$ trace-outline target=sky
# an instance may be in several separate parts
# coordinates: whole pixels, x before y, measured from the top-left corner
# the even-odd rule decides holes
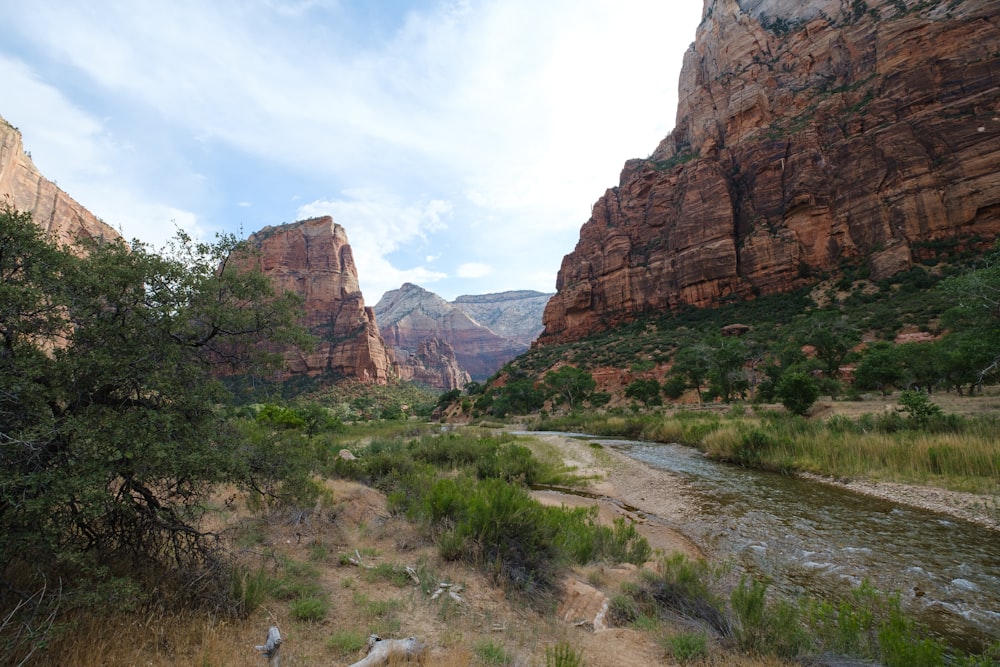
[[[523,289],[553,292],[562,257],[571,252],[596,200],[617,183],[625,160],[647,157],[674,126],[680,64],[699,24],[702,0],[50,0],[0,0],[0,115],[22,132],[24,145],[41,173],[126,237],[159,247],[179,229],[206,241],[223,232],[244,237],[264,227],[328,214],[347,231],[366,303],[373,306],[385,292],[411,281],[450,300],[460,295]]]

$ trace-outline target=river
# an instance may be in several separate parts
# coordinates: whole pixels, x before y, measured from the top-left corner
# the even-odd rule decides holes
[[[1000,639],[1000,534],[978,525],[807,480],[711,461],[690,447],[567,434],[612,447],[672,477],[676,490],[694,510],[681,516],[651,517],[681,530],[715,558],[732,558],[739,567],[770,580],[773,587],[787,594],[827,597],[867,581],[882,591],[899,591],[903,604],[942,637],[957,646],[978,652],[986,643]]]

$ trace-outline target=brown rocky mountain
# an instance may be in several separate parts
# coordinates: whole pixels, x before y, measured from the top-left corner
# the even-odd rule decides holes
[[[121,235],[77,202],[53,182],[42,176],[24,149],[20,132],[0,117],[0,204],[6,204],[19,211],[32,213],[33,221],[51,234],[59,243],[73,245],[79,238],[117,238]]]
[[[1000,232],[1000,0],[706,0],[696,39],[685,55],[675,128],[648,158],[627,161],[617,187],[608,190],[596,203],[573,252],[564,258],[557,280],[557,293],[548,303],[540,343],[574,339],[640,314],[782,292],[812,283],[818,274],[835,273],[846,263],[867,265],[871,278],[887,277],[910,267],[914,258],[933,253],[935,244],[958,242],[986,247]]]
[[[454,349],[448,341],[437,338],[425,338],[417,342],[416,351],[412,354],[402,349],[394,350],[398,358],[400,378],[443,391],[461,388],[471,381],[471,376],[459,365]]]
[[[436,340],[437,350],[446,353],[448,346],[452,349],[460,371],[475,380],[484,380],[509,360],[526,350],[528,345],[500,336],[472,318],[457,305],[448,302],[439,296],[416,285],[407,283],[399,289],[386,292],[375,307],[375,312],[386,342],[395,351],[402,377],[416,377],[407,368],[425,340]],[[448,364],[441,367],[438,381],[423,380],[434,388],[447,389],[461,387],[467,380],[454,385],[450,382],[461,379]]]
[[[290,373],[313,375],[328,374],[336,378],[350,378],[383,385],[396,376],[395,364],[380,334],[373,310],[365,306],[351,249],[344,229],[327,216],[263,229],[251,235],[247,242],[259,251],[256,258],[265,274],[270,276],[276,289],[292,291],[304,298],[302,323],[320,340],[312,353],[286,352],[286,362]]]
[[[542,317],[546,304],[553,294],[527,290],[518,290],[479,295],[463,295],[456,298],[452,303],[476,321],[500,336],[528,346],[543,332]]]

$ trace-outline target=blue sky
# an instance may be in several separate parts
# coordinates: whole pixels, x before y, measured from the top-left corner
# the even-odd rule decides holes
[[[561,258],[572,250],[593,203],[616,182],[626,159],[648,156],[674,125],[680,63],[700,21],[701,0],[120,0],[0,0],[1,115],[19,130],[40,171],[125,236],[159,246],[178,227],[208,240],[218,231],[248,235],[262,227],[328,214],[348,231],[366,301],[372,306],[384,292],[411,281],[446,298],[514,289],[553,291]]]

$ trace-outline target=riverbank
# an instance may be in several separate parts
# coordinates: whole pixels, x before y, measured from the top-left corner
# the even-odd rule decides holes
[[[800,478],[849,490],[856,493],[922,509],[957,519],[970,522],[992,530],[1000,532],[1000,500],[996,497],[955,491],[927,486],[868,480],[841,480],[809,473],[797,473]]]
[[[594,446],[585,440],[557,434],[534,434],[533,437],[558,454],[561,462],[587,481],[577,489],[585,495],[542,490],[533,492],[533,496],[543,504],[578,507],[595,505],[599,507],[600,518],[607,523],[620,516],[631,520],[654,549],[660,550],[665,554],[680,552],[691,558],[703,558],[707,555],[700,546],[671,524],[680,524],[684,518],[695,514],[696,508],[672,482],[676,477],[668,472],[658,471],[611,448]]]
[[[536,438],[558,452],[563,464],[576,469],[577,474],[589,479],[579,490],[592,498],[542,491],[535,492],[535,497],[542,503],[578,506],[597,504],[606,522],[616,516],[624,516],[635,522],[638,529],[654,548],[662,549],[666,554],[676,550],[696,558],[705,556],[704,550],[681,531],[669,524],[681,525],[697,511],[696,506],[685,497],[671,473],[654,469],[613,448],[597,448],[585,440],[557,434],[535,434]],[[801,477],[817,483],[835,486],[856,493],[930,511],[952,519],[970,522],[991,530],[1000,531],[1000,501],[996,497],[918,485],[858,479],[846,480],[808,473],[797,473]],[[647,514],[654,514],[667,523],[651,521]]]

